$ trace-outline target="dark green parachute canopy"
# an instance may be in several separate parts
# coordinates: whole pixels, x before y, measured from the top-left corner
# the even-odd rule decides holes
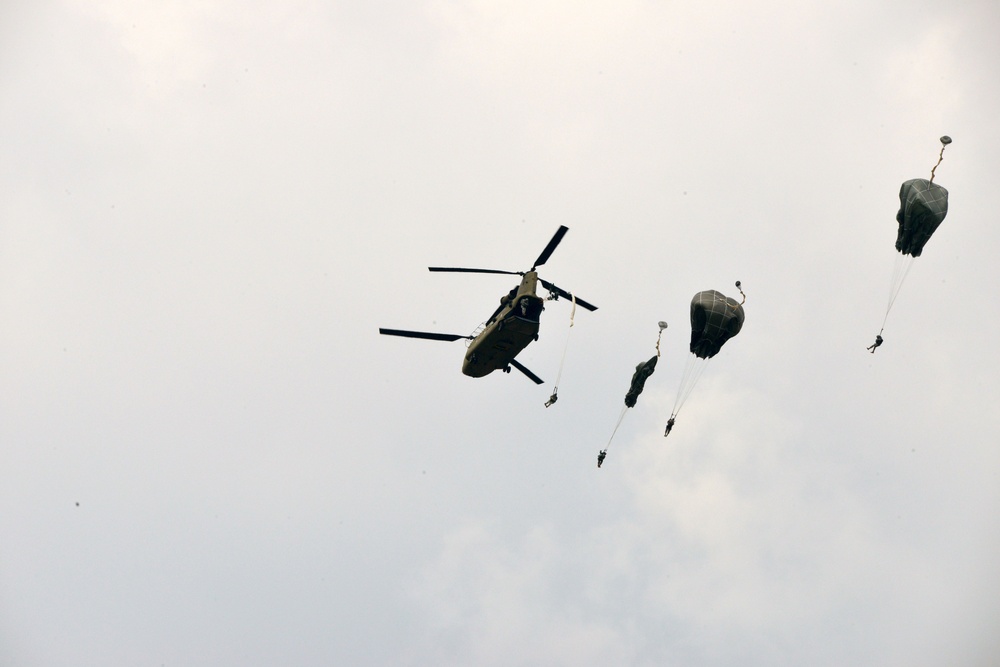
[[[698,292],[691,301],[690,314],[692,330],[690,351],[698,357],[708,359],[717,354],[725,342],[739,333],[744,321],[744,311],[740,303],[714,290]]]
[[[899,225],[896,246],[897,250],[904,255],[920,256],[924,245],[944,219],[947,213],[948,203],[948,190],[925,179],[912,179],[903,183],[899,194],[900,208],[896,218]]]
[[[637,365],[631,381],[631,386],[625,396],[625,405],[630,408],[635,407],[638,396],[643,390],[646,379],[654,373],[658,358],[659,357],[655,355],[648,360]]]

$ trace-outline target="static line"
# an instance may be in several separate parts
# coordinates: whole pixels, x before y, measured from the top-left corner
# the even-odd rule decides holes
[[[558,388],[565,361],[571,334],[574,324],[574,320],[576,308],[576,300],[574,295],[570,294],[572,305],[570,316],[569,326],[559,367],[551,396],[544,406],[549,407],[555,403],[558,397]]]

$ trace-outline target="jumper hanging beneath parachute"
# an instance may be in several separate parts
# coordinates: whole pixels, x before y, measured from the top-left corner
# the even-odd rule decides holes
[[[608,448],[623,419],[627,409],[635,407],[638,397],[644,389],[646,380],[654,373],[660,354],[660,342],[663,330],[668,326],[665,321],[658,322],[659,330],[656,346],[656,354],[646,361],[641,362],[637,365],[632,377],[629,389],[625,395],[624,402],[625,406],[622,410],[607,446],[598,453],[598,469],[602,465],[607,453]]]
[[[898,252],[890,288],[889,298],[881,329],[876,337],[875,343],[867,348],[872,353],[883,343],[882,335],[889,312],[912,266],[913,259],[920,256],[926,243],[935,232],[947,215],[948,207],[948,190],[934,182],[936,168],[941,164],[945,147],[952,142],[950,136],[943,136],[939,138],[942,145],[937,163],[932,170],[930,179],[913,179],[905,181],[901,186],[899,194],[900,206],[896,216],[898,227],[895,247]]]
[[[692,299],[690,309],[691,331],[690,351],[692,355],[686,362],[674,407],[666,425],[664,436],[668,436],[675,424],[677,415],[692,391],[709,360],[717,354],[725,343],[741,331],[745,317],[743,307],[746,297],[741,287],[741,282],[734,283],[743,298],[739,302],[715,290],[708,290],[697,293]]]

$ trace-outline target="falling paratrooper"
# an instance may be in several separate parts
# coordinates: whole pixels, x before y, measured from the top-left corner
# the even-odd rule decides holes
[[[715,290],[708,290],[696,293],[690,304],[691,338],[689,348],[692,356],[689,357],[684,369],[674,406],[666,425],[664,436],[668,436],[674,426],[678,413],[694,388],[709,359],[715,356],[727,341],[738,334],[742,328],[745,317],[743,306],[747,297],[741,287],[741,281],[736,281],[735,285],[743,298],[739,302]]]
[[[665,321],[658,322],[659,330],[656,346],[656,354],[649,359],[638,364],[631,380],[630,386],[625,395],[624,402],[625,406],[622,410],[607,446],[598,453],[598,469],[602,465],[607,453],[608,448],[623,419],[627,409],[635,407],[638,397],[644,389],[646,381],[654,372],[660,355],[660,342],[663,331],[669,326]]]
[[[890,287],[890,293],[882,325],[874,343],[867,348],[872,354],[884,341],[882,335],[889,313],[900,290],[912,266],[913,259],[920,256],[925,245],[946,217],[948,209],[948,191],[943,187],[934,183],[936,169],[942,163],[944,150],[953,140],[946,135],[939,138],[941,145],[938,161],[932,169],[930,179],[917,178],[906,181],[902,184],[899,192],[900,206],[896,216],[898,226],[895,248],[898,252]]]

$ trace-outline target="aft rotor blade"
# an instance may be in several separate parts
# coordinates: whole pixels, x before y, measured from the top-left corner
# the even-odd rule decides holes
[[[523,273],[511,271],[487,269],[466,268],[444,267],[429,267],[429,271],[434,272],[448,272],[469,273],[492,274],[517,275],[523,275]]]
[[[566,299],[575,299],[576,304],[591,311],[595,311],[597,307],[589,303],[577,296],[572,295],[559,287],[543,279],[539,279],[539,282],[547,289]]]
[[[536,384],[543,384],[543,380],[537,376],[519,362],[514,359],[511,359],[510,364],[524,374]]]
[[[450,342],[462,339],[472,339],[472,336],[440,333],[426,332],[380,328],[378,333],[385,335],[436,340]]]
[[[545,264],[568,230],[567,226],[560,226],[559,228],[542,252],[535,261],[533,265],[532,270]]]

